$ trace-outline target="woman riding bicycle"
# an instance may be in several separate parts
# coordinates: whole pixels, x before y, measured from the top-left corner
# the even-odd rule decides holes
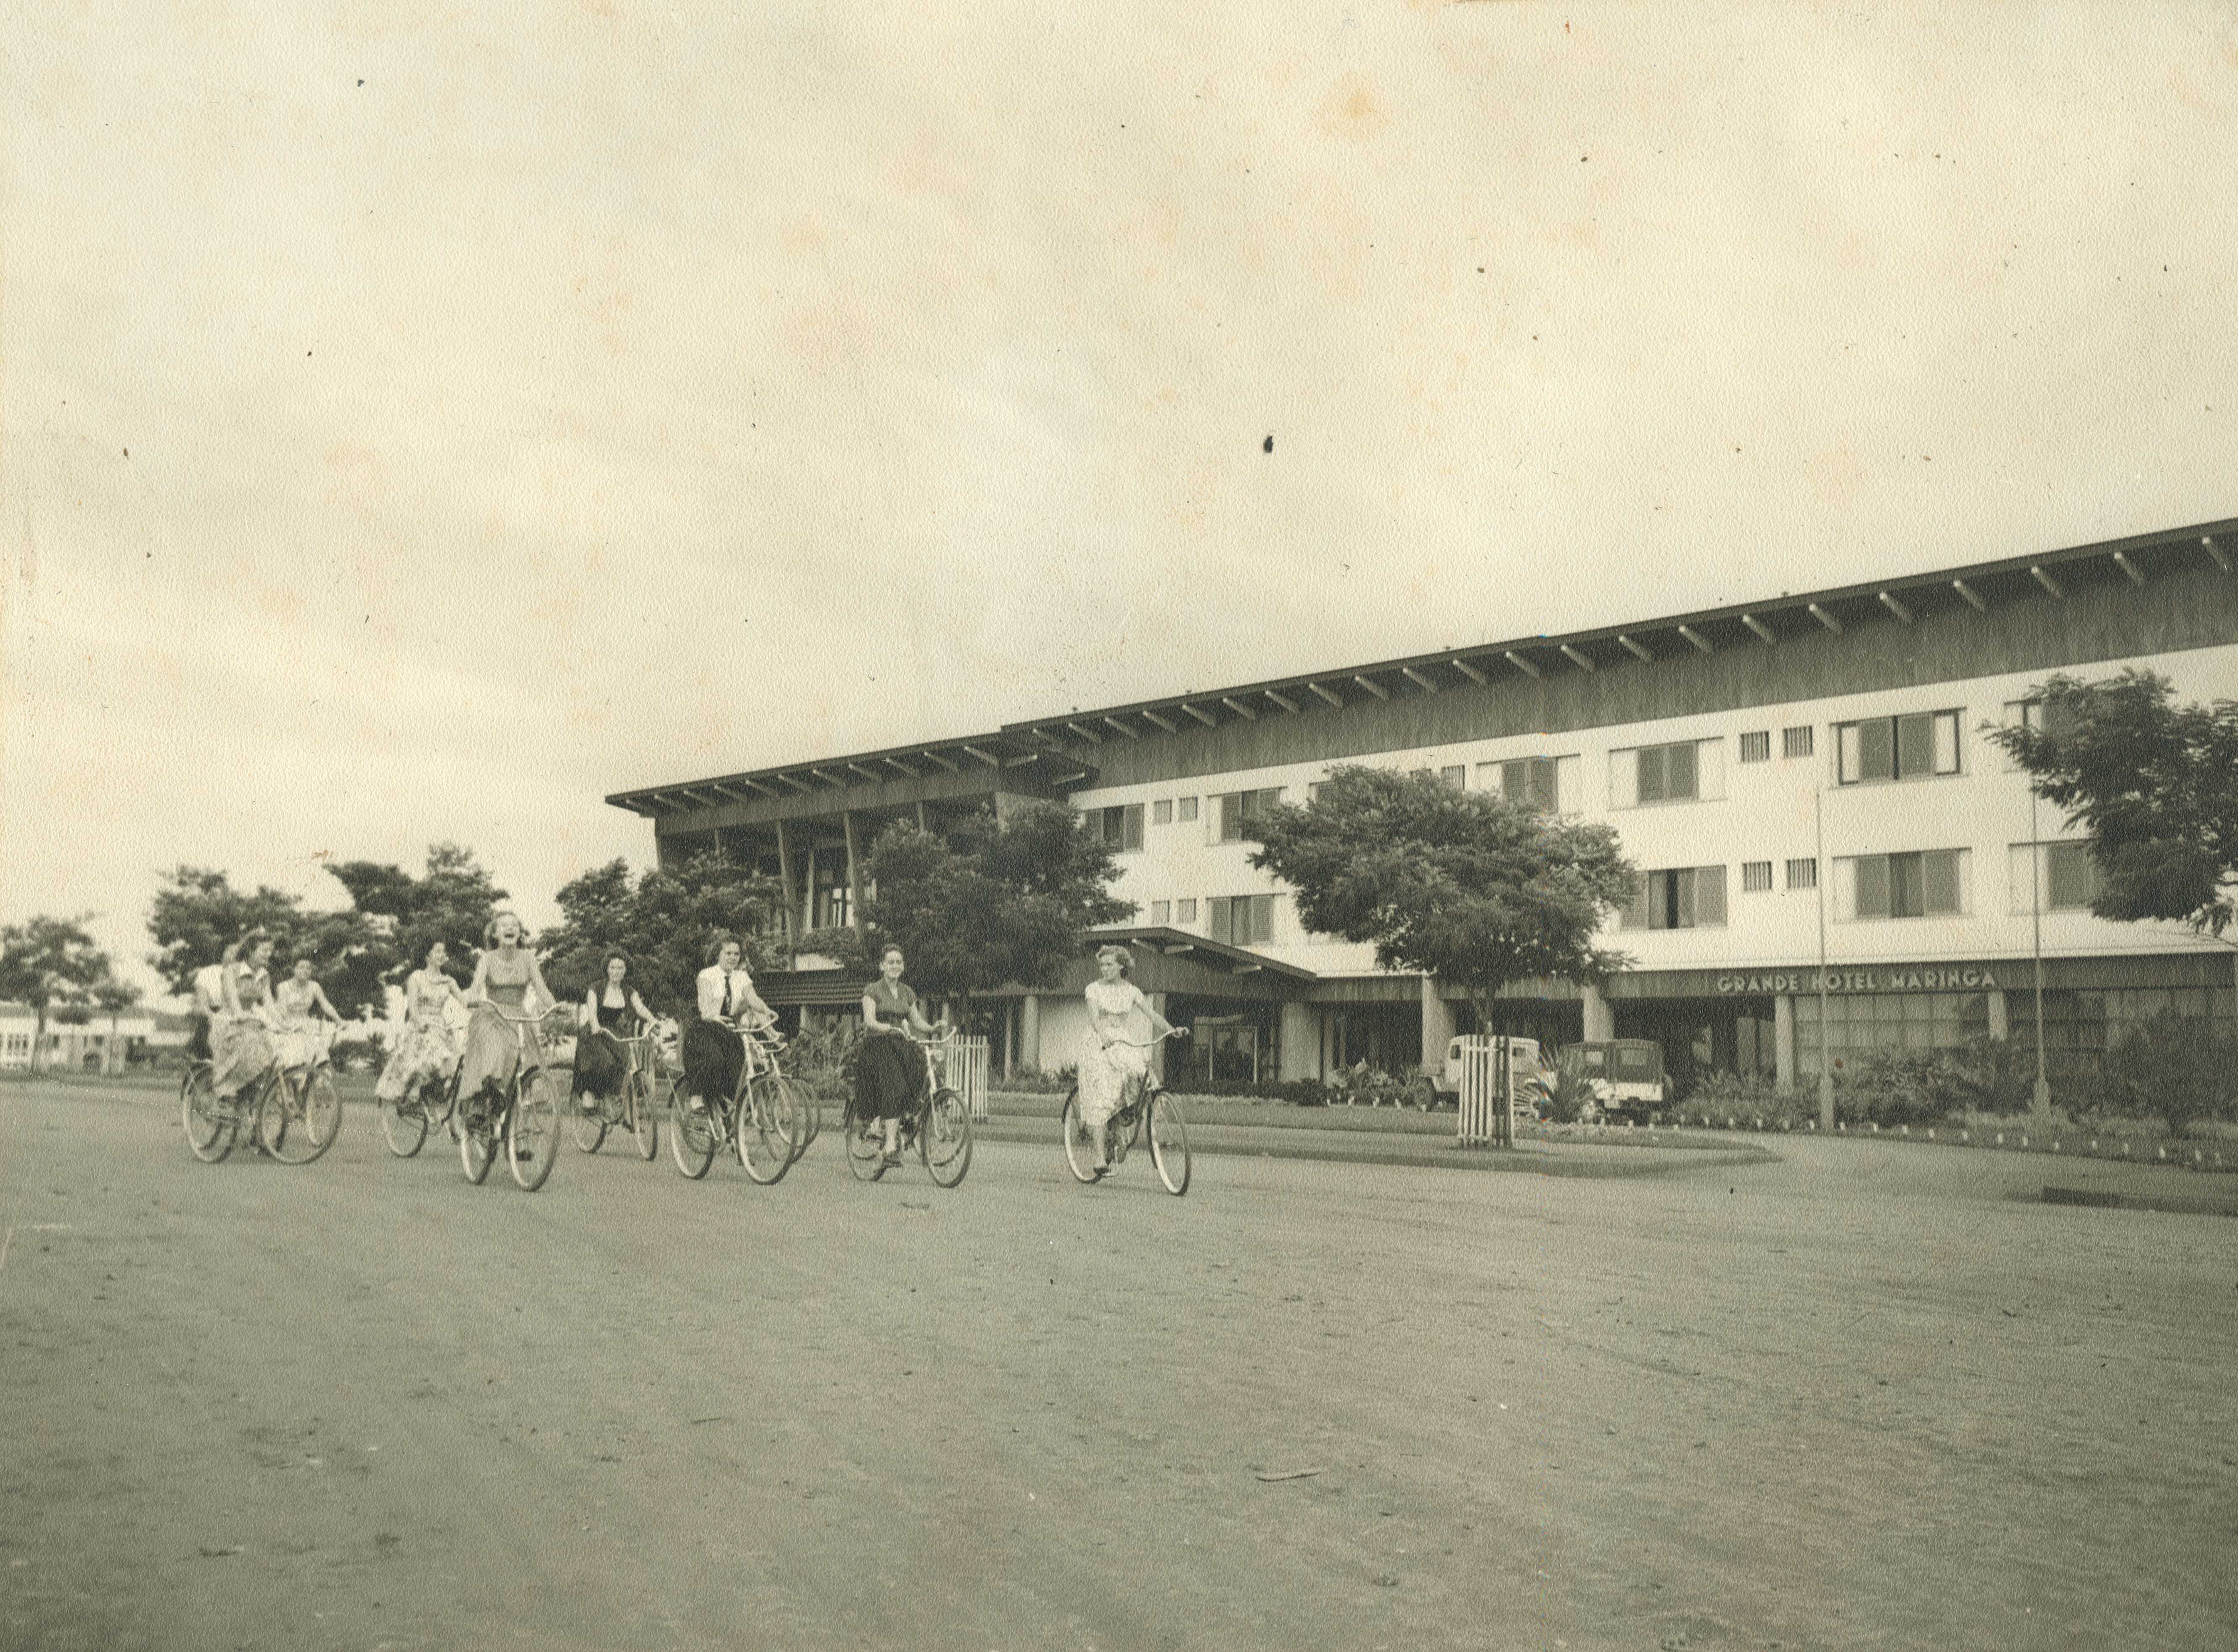
[[[484,931],[485,947],[463,998],[474,1011],[469,1021],[458,1091],[462,1105],[473,1098],[502,1098],[517,1072],[542,1065],[546,1056],[532,1009],[556,1005],[557,999],[545,983],[535,955],[523,945],[525,932],[520,919],[510,911],[500,911],[490,919]]]
[[[680,1054],[687,1105],[695,1110],[726,1104],[736,1092],[745,1061],[745,1046],[738,1025],[765,1025],[775,1021],[775,1014],[759,997],[743,963],[743,945],[730,932],[717,932],[707,950],[708,965],[696,979],[696,1018],[682,1033]]]
[[[656,1018],[634,988],[625,984],[630,961],[626,952],[617,949],[607,951],[602,960],[602,983],[586,991],[574,1064],[573,1095],[584,1112],[595,1111],[600,1098],[612,1098],[632,1067],[630,1047],[620,1040],[632,1037]]]
[[[459,987],[442,966],[447,962],[447,946],[439,939],[428,946],[421,967],[409,974],[405,985],[401,1032],[376,1085],[376,1096],[384,1102],[398,1103],[431,1080],[446,1080],[458,1063],[460,1045],[443,1012],[450,1003],[466,1008]]]
[[[344,1018],[333,1005],[313,975],[314,960],[307,952],[294,958],[289,978],[281,982],[274,994],[274,1023],[275,1054],[282,1067],[293,1069],[310,1066],[318,1053],[313,1030],[321,1015],[339,1025]]]
[[[1131,1092],[1149,1077],[1149,1045],[1174,1030],[1156,1012],[1139,988],[1125,979],[1133,961],[1128,949],[1116,945],[1101,947],[1096,954],[1099,977],[1084,990],[1095,1046],[1085,1052],[1078,1068],[1078,1112],[1094,1150],[1093,1169],[1099,1173],[1109,1169],[1107,1128],[1110,1117],[1131,1098]]]
[[[927,1082],[926,1063],[909,1040],[910,1032],[930,1038],[937,1031],[924,1015],[915,992],[901,980],[906,959],[899,945],[888,945],[880,952],[879,977],[866,987],[860,1003],[865,1037],[858,1056],[854,1117],[863,1122],[877,1121],[882,1127],[885,1163],[892,1166],[899,1164],[899,1120],[922,1103]]]
[[[236,952],[232,950],[218,979],[222,1005],[213,1029],[213,1090],[219,1100],[229,1100],[243,1087],[257,1079],[273,1062],[269,966],[274,944],[269,934],[254,930],[242,937]]]

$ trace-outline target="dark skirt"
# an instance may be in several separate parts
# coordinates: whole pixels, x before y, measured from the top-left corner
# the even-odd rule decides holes
[[[602,1028],[584,1032],[578,1038],[574,1060],[573,1091],[577,1098],[589,1094],[608,1098],[614,1095],[627,1068],[627,1053],[613,1034]]]
[[[924,1057],[904,1035],[893,1032],[871,1033],[863,1040],[857,1055],[854,1117],[865,1119],[882,1119],[902,1117],[914,1111],[925,1089],[926,1073]]]
[[[683,1031],[680,1052],[684,1075],[681,1089],[685,1095],[696,1095],[711,1103],[729,1101],[736,1091],[745,1057],[742,1035],[706,1019],[694,1019]]]

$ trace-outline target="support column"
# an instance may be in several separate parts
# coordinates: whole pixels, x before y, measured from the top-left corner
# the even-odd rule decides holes
[[[1612,1007],[1602,991],[1591,984],[1581,984],[1579,988],[1581,1013],[1581,1040],[1586,1042],[1604,1042],[1615,1038]]]
[[[852,811],[842,811],[842,818],[846,859],[846,873],[849,903],[849,926],[859,932],[863,926],[861,910],[862,899],[857,834]]]
[[[1029,992],[1023,998],[1021,1008],[1021,1052],[1025,1064],[1039,1071],[1042,1067],[1040,1031],[1040,998],[1037,993]]]
[[[2010,1038],[2010,1014],[2007,995],[2002,990],[1992,990],[1985,993],[1988,1020],[1987,1032],[1990,1038],[2003,1040]]]
[[[1417,1060],[1426,1070],[1441,1071],[1447,1044],[1455,1032],[1455,1015],[1453,1006],[1439,996],[1437,979],[1427,974],[1420,978],[1421,998],[1421,1050]],[[1480,1031],[1489,1034],[1493,1029],[1485,1028]]]
[[[920,799],[915,806],[916,825],[920,831],[930,831],[926,805]]]
[[[1319,1017],[1314,1005],[1301,1002],[1286,1002],[1281,1005],[1280,1063],[1276,1077],[1284,1081],[1316,1078],[1321,1046]]]
[[[804,933],[814,929],[814,901],[818,852],[811,827],[807,850],[802,899],[802,930]]]
[[[1782,994],[1774,998],[1775,1016],[1774,1052],[1776,1088],[1781,1093],[1793,1093],[1796,1076],[1796,1046],[1794,999],[1792,996]]]
[[[785,932],[796,941],[802,932],[797,922],[798,910],[785,821],[779,819],[776,824],[776,831],[783,912],[782,922]]]

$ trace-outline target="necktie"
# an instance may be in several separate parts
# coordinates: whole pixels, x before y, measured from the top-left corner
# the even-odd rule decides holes
[[[720,1015],[726,1018],[732,1013],[732,977],[730,972],[724,972],[724,987]]]

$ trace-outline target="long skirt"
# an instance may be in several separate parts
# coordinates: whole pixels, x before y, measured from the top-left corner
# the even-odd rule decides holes
[[[612,1032],[603,1028],[583,1032],[578,1038],[574,1056],[573,1092],[578,1098],[588,1096],[612,1098],[631,1066],[629,1050]]]
[[[262,1075],[275,1058],[271,1037],[262,1021],[252,1016],[215,1018],[213,1027],[213,1081],[215,1092],[222,1097],[231,1096]]]
[[[406,1025],[376,1084],[376,1094],[381,1099],[395,1103],[431,1080],[446,1080],[458,1063],[461,1045],[447,1027],[439,1023],[415,1021]]]
[[[880,1031],[864,1037],[857,1052],[854,1117],[864,1119],[882,1119],[902,1117],[913,1111],[925,1091],[926,1071],[924,1058],[904,1033]]]
[[[1079,1065],[1079,1111],[1083,1123],[1092,1125],[1106,1122],[1135,1093],[1136,1088],[1149,1070],[1148,1052],[1122,1041],[1088,1052]]]
[[[683,1031],[681,1044],[683,1074],[681,1091],[686,1096],[697,1095],[708,1103],[728,1102],[735,1093],[745,1058],[742,1035],[717,1023],[702,1018],[693,1020]]]
[[[458,1093],[461,1102],[480,1095],[493,1100],[505,1095],[518,1070],[543,1065],[545,1056],[535,1024],[511,1021],[487,1005],[475,1005],[467,1025]]]

